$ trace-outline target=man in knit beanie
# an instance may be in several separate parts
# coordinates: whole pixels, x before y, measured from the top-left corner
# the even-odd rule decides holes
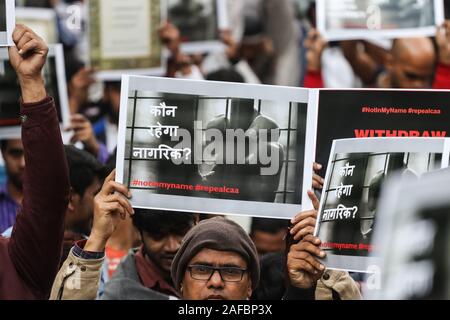
[[[258,257],[255,246],[245,231],[238,224],[220,217],[201,222],[186,235],[172,265],[172,277],[175,287],[181,292],[183,299],[194,300],[245,300],[249,298],[259,282],[260,272]]]

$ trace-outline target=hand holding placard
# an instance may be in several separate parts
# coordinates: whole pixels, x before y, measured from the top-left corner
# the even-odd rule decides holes
[[[308,195],[314,206],[314,210],[305,211],[300,213],[293,218],[291,222],[294,226],[290,230],[291,235],[295,241],[299,241],[308,235],[313,235],[315,228],[317,220],[320,203],[316,195],[312,191],[308,191]]]
[[[295,287],[302,289],[308,289],[314,286],[322,276],[325,270],[325,266],[320,263],[316,258],[323,258],[327,255],[322,251],[320,249],[321,240],[311,235],[307,235],[300,243],[292,245],[288,254],[287,265],[290,282]]]
[[[125,186],[114,181],[116,173],[115,169],[105,180],[104,184],[101,190],[94,199],[94,208],[93,227],[89,238],[83,250],[94,252],[102,252],[105,250],[106,242],[115,231],[120,221],[125,219],[127,215],[133,216],[134,211],[128,199],[131,198],[131,194]]]
[[[327,45],[326,41],[316,29],[313,29],[309,31],[307,40],[305,42],[305,46],[307,50],[306,57],[307,61],[308,71],[313,72],[319,72],[321,69],[321,60],[323,52]]]

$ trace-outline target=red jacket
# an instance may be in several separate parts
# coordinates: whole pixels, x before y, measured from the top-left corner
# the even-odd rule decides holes
[[[433,85],[433,89],[450,89],[450,66],[441,64],[439,64],[436,70],[436,73]]]
[[[24,199],[10,240],[5,239],[0,237],[0,300],[25,299],[47,299],[50,293],[51,287],[58,270],[64,230],[64,217],[69,197],[69,184],[67,164],[62,142],[57,114],[53,99],[47,98],[41,102],[21,105],[22,123],[22,140],[24,148],[26,165],[23,184]]]
[[[450,66],[439,64],[436,70],[435,78],[433,84],[432,89],[450,89]],[[320,72],[307,72],[304,82],[304,87],[309,88],[323,88],[324,84],[322,76]]]
[[[305,77],[304,82],[304,87],[309,88],[324,88],[324,84],[323,80],[322,75],[320,72],[316,72],[308,71]]]

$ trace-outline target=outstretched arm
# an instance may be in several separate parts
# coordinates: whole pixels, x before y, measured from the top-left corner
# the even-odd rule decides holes
[[[42,72],[48,51],[46,44],[31,29],[19,24],[12,35],[16,46],[9,49],[10,62],[17,73],[22,93],[21,113],[22,125],[22,137],[24,148],[26,166],[23,187],[24,196],[22,208],[18,216],[9,244],[9,251],[11,259],[19,275],[38,299],[43,299],[47,297],[58,268],[60,258],[64,227],[64,215],[67,207],[69,192],[68,170],[61,137],[58,118],[53,99],[47,97]]]

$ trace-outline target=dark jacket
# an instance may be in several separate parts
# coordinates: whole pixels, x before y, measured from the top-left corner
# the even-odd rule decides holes
[[[0,300],[27,299],[47,299],[59,266],[64,229],[64,217],[69,197],[69,182],[67,164],[62,142],[58,118],[53,99],[48,98],[38,103],[21,105],[22,122],[22,140],[24,148],[26,165],[23,184],[24,198],[10,240],[0,238]]]

